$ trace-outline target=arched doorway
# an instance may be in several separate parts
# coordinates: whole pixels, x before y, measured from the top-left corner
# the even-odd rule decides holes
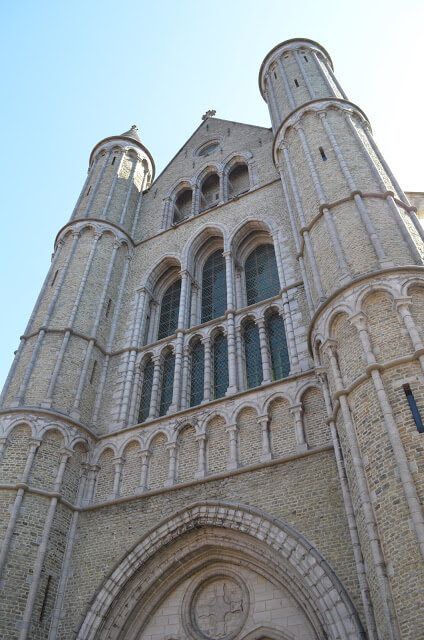
[[[365,637],[359,618],[345,589],[323,558],[303,537],[286,524],[258,510],[239,505],[207,502],[193,505],[167,519],[142,539],[115,569],[100,589],[79,631],[78,640],[153,640],[158,637],[169,640],[351,640]]]

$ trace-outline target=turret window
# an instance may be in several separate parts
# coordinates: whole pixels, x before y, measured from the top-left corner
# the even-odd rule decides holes
[[[58,273],[58,271],[57,269],[54,275],[50,286],[53,287],[55,283]]]
[[[325,153],[323,148],[321,147],[319,147],[320,154],[323,161],[327,161],[327,157]]]
[[[173,334],[177,328],[178,322],[179,307],[181,287],[181,281],[177,280],[167,289],[162,299],[158,335],[158,340]]]
[[[405,394],[413,417],[416,427],[419,433],[424,433],[424,427],[415,398],[413,394],[409,384],[404,384],[403,389]]]
[[[247,304],[250,305],[256,303],[278,294],[280,287],[279,279],[274,250],[272,246],[268,244],[263,244],[252,251],[245,262],[245,269]]]
[[[162,383],[160,403],[159,412],[159,416],[162,416],[166,414],[170,406],[172,401],[174,378],[175,357],[172,352],[168,352],[164,357],[162,371]]]
[[[299,83],[297,79],[294,79],[294,83],[296,87],[299,87]]]
[[[226,308],[227,301],[226,296],[226,280],[225,261],[222,255],[222,250],[218,250],[207,259],[203,269],[202,286],[202,304],[201,323],[207,322],[212,319],[224,315]]]
[[[143,378],[138,420],[139,423],[144,422],[147,418],[149,414],[153,381],[154,367],[154,362],[150,359],[147,363],[144,368],[143,374]]]

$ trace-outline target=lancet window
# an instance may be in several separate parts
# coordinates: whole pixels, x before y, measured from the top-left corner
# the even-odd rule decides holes
[[[263,373],[261,351],[259,336],[259,331],[253,319],[249,319],[243,325],[244,333],[245,361],[246,363],[246,376],[247,388],[253,388],[259,386],[263,380]]]
[[[230,171],[228,178],[228,197],[230,198],[238,196],[249,191],[250,187],[249,171],[246,164],[239,164]]]
[[[190,406],[197,406],[202,402],[204,393],[204,348],[200,340],[197,340],[192,347],[191,352],[191,370],[190,393]]]
[[[287,343],[283,320],[276,310],[267,316],[266,322],[266,326],[270,350],[272,367],[272,375],[274,380],[281,379],[289,375],[290,367],[289,357]]]
[[[142,373],[143,379],[142,383],[141,396],[139,407],[138,423],[140,423],[145,421],[149,415],[151,398],[153,381],[154,367],[153,359],[149,359],[145,365]]]
[[[228,363],[228,350],[226,337],[221,333],[215,337],[213,345],[213,395],[214,399],[220,398],[224,396],[227,390],[229,382]]]
[[[175,200],[173,218],[173,224],[178,224],[191,216],[192,206],[192,189],[186,189],[181,192]]]
[[[163,358],[162,369],[162,376],[161,393],[159,411],[159,416],[162,416],[166,414],[172,402],[174,378],[175,358],[174,354],[169,350]]]
[[[280,287],[277,265],[273,246],[269,244],[262,244],[257,247],[251,252],[246,260],[245,267],[246,292],[248,305],[256,303],[278,294]]]
[[[202,299],[201,322],[207,322],[217,317],[224,315],[227,303],[226,280],[225,261],[222,255],[222,250],[216,251],[207,259],[203,268],[202,281]]]
[[[200,211],[204,211],[211,208],[215,206],[219,203],[220,183],[219,176],[216,174],[212,174],[207,177],[204,180],[201,187],[200,202]]]
[[[173,334],[177,328],[178,324],[179,305],[181,289],[181,280],[176,280],[173,284],[169,286],[163,296],[161,306],[158,335],[157,338],[161,339]]]

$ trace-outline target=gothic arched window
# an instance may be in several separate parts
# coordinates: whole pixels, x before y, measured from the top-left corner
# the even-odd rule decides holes
[[[222,254],[222,250],[217,250],[207,259],[203,268],[202,281],[202,300],[201,323],[206,322],[217,317],[224,315],[226,308],[227,301],[226,292],[226,279],[225,260]]]
[[[199,339],[193,346],[191,350],[191,375],[190,398],[190,406],[197,406],[202,402],[204,393],[204,347]]]
[[[243,164],[239,164],[233,168],[230,172],[228,176],[228,196],[231,198],[240,195],[249,191],[250,187],[249,173],[247,165]]]
[[[147,418],[149,414],[150,409],[151,395],[153,382],[154,364],[151,358],[144,366],[142,387],[140,400],[138,421],[139,423],[144,422]]]
[[[271,356],[273,380],[277,380],[283,378],[289,375],[290,369],[290,365],[284,323],[278,312],[275,311],[268,316],[266,322],[266,326]]]
[[[158,340],[173,334],[177,328],[178,324],[179,307],[181,287],[181,280],[176,280],[166,291],[162,299],[158,334],[157,338]]]
[[[174,207],[173,223],[178,224],[184,220],[190,217],[192,208],[192,189],[186,189],[180,193],[175,202]]]
[[[248,257],[245,264],[245,274],[246,282],[247,304],[250,305],[259,302],[278,294],[280,289],[280,285],[274,249],[272,245],[266,244],[262,244],[253,250]]]
[[[174,378],[175,356],[170,350],[164,357],[162,367],[162,379],[160,403],[159,412],[159,416],[162,416],[166,414],[172,402]]]
[[[214,399],[220,398],[224,396],[227,390],[229,382],[228,365],[228,350],[226,337],[222,334],[218,334],[215,339],[213,345],[213,395]]]
[[[200,202],[200,211],[204,211],[215,206],[219,203],[219,199],[220,183],[219,178],[217,174],[212,174],[204,179],[201,187]]]
[[[258,328],[253,320],[249,319],[244,325],[244,341],[246,365],[247,388],[251,388],[259,386],[263,380],[263,376],[262,361]]]

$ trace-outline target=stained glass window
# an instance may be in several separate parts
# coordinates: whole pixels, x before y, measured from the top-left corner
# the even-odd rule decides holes
[[[286,337],[283,320],[277,312],[275,312],[268,316],[266,323],[269,344],[271,356],[273,379],[276,380],[289,376],[290,365]]]
[[[229,381],[228,370],[228,357],[227,340],[223,334],[219,334],[214,340],[213,349],[214,398],[216,399],[224,396],[227,390]]]
[[[138,422],[140,423],[145,421],[149,415],[153,378],[154,368],[154,364],[152,360],[149,360],[144,367],[142,388],[141,395],[139,410]]]
[[[167,289],[162,299],[162,300],[159,324],[158,339],[166,337],[173,334],[177,328],[178,324],[179,306],[181,286],[181,280],[177,280]]]
[[[245,266],[246,289],[247,295],[247,304],[250,305],[266,299],[278,294],[280,286],[274,248],[268,244],[264,244],[259,246],[251,252],[246,261]]]
[[[168,352],[164,358],[162,369],[162,382],[160,403],[159,412],[159,416],[165,415],[171,405],[173,393],[174,374],[175,358],[172,352]]]
[[[218,250],[207,259],[203,269],[202,286],[202,305],[201,322],[206,322],[214,318],[224,315],[226,308],[227,301],[226,296],[226,277],[225,260],[222,254],[222,250]]]
[[[247,387],[251,388],[259,386],[263,380],[262,360],[261,355],[259,335],[259,330],[253,320],[249,320],[244,326],[244,340],[246,363],[246,369]]]
[[[191,352],[191,379],[190,402],[190,406],[195,406],[200,404],[203,399],[204,389],[204,348],[201,342],[197,341],[193,346]]]

